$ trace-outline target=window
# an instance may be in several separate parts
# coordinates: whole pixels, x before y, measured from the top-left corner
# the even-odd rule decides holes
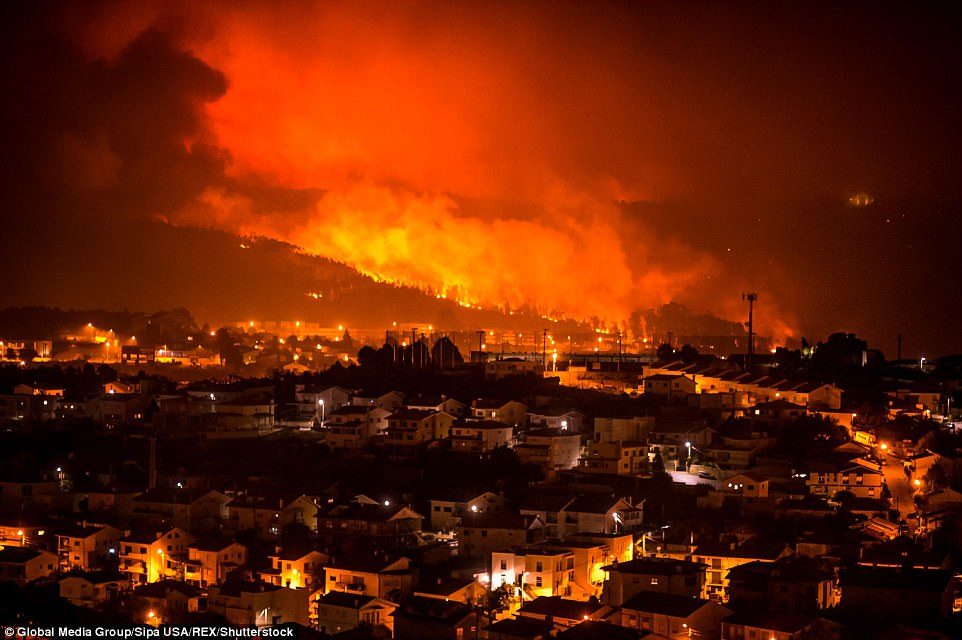
[[[543,570],[543,566],[542,562],[537,562],[536,565],[536,572],[542,572]]]
[[[507,564],[506,560],[502,559],[500,562],[500,569],[503,571],[505,571],[507,566]]]
[[[542,578],[541,576],[537,576],[536,579],[536,587],[542,587]]]
[[[658,585],[659,583],[659,578],[657,577],[652,577],[650,580],[650,584],[653,585]]]

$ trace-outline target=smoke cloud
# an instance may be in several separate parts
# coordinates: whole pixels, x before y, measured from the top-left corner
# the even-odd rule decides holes
[[[947,164],[958,160],[958,127],[939,130],[930,123],[953,122],[959,82],[945,84],[949,55],[959,43],[947,38],[938,16],[880,15],[855,9],[817,14],[758,5],[684,7],[656,2],[639,7],[406,3],[158,3],[73,5],[16,15],[18,24],[34,25],[7,44],[31,62],[9,80],[12,95],[21,96],[7,122],[31,123],[11,131],[26,157],[12,167],[13,184],[51,187],[51,210],[162,217],[172,222],[277,238],[345,263],[378,278],[424,287],[465,304],[516,307],[529,303],[546,314],[621,322],[635,310],[675,301],[733,319],[742,317],[741,291],[760,291],[759,328],[780,338],[838,327],[832,313],[814,309],[829,284],[812,267],[837,260],[822,240],[836,234],[842,244],[878,225],[883,206],[841,230],[838,209],[854,191],[868,190],[878,202],[900,203],[920,192],[937,195],[934,217],[947,219],[960,194]],[[923,124],[911,107],[938,94]],[[893,76],[906,81],[899,100],[890,97]],[[874,251],[865,248],[857,259],[871,262]],[[873,39],[853,39],[853,25]],[[796,250],[811,237],[810,253]]]

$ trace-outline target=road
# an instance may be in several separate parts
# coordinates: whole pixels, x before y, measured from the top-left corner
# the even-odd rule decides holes
[[[890,454],[886,459],[886,463],[882,468],[887,486],[893,498],[893,504],[899,511],[902,519],[915,512],[914,500],[915,488],[912,483],[912,479],[907,479],[903,469],[902,460]]]

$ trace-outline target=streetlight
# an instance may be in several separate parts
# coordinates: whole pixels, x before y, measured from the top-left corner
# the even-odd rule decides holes
[[[325,416],[325,403],[323,399],[318,399],[318,403],[320,407],[321,415],[321,423],[320,425],[322,429],[324,428]]]

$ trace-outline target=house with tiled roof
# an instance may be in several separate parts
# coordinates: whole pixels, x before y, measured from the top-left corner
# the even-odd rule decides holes
[[[732,568],[757,560],[772,562],[792,554],[787,544],[773,541],[750,540],[740,545],[733,542],[709,542],[699,543],[693,550],[691,554],[693,561],[707,565],[706,584],[706,591],[709,597],[727,601],[729,584],[728,575]]]
[[[0,548],[0,582],[11,581],[19,585],[50,579],[58,570],[57,556],[49,551],[38,549],[11,547]]]
[[[412,594],[417,577],[417,571],[408,557],[360,556],[350,556],[324,562],[325,582],[322,589],[325,593],[342,592],[354,595],[365,595],[397,602]]]
[[[621,605],[620,617],[622,626],[632,629],[647,631],[664,638],[714,636],[722,620],[732,612],[713,600],[653,591],[639,591]]]
[[[459,548],[459,555],[488,559],[493,549],[514,547],[543,540],[545,536],[544,523],[539,517],[502,510],[483,513],[473,513],[465,515],[455,530]]]
[[[672,558],[648,557],[613,563],[603,568],[606,576],[602,601],[613,606],[619,606],[640,591],[652,591],[695,598],[705,597],[706,593],[705,585],[707,564]]]
[[[58,582],[60,597],[77,606],[95,608],[112,603],[118,603],[123,595],[131,588],[131,583],[127,576],[116,571],[102,571],[73,572],[62,577]]]
[[[211,535],[195,541],[188,545],[184,576],[185,581],[204,587],[225,582],[230,574],[246,564],[248,560],[247,547],[231,538],[220,535]]]
[[[315,610],[316,628],[326,634],[340,634],[363,625],[370,628],[376,633],[383,628],[389,636],[393,636],[394,624],[394,613],[398,605],[386,599],[340,591],[331,591],[317,597],[311,604]]]
[[[102,568],[110,552],[120,538],[122,532],[113,526],[102,524],[93,525],[85,522],[77,525],[62,526],[56,529],[59,570],[63,572],[73,570],[90,571]]]

